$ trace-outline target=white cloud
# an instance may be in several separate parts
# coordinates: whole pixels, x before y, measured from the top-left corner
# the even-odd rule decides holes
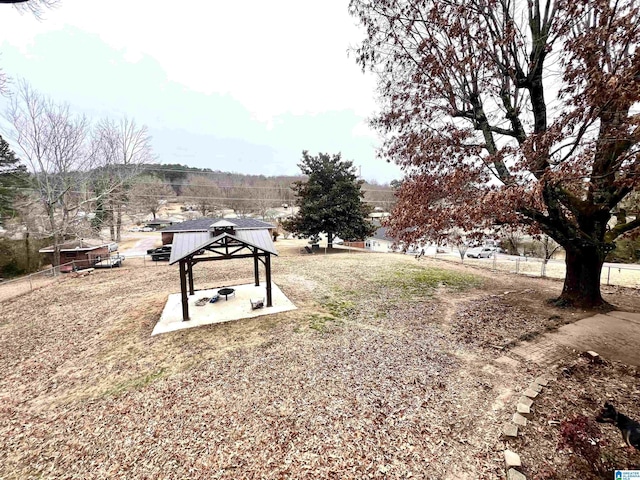
[[[0,35],[21,48],[28,46],[36,34],[70,25],[97,35],[109,45],[123,51],[125,61],[136,63],[144,55],[149,55],[158,61],[170,79],[199,92],[229,94],[241,102],[257,119],[268,122],[275,116],[285,113],[300,115],[350,109],[363,116],[368,115],[374,106],[373,96],[374,80],[370,75],[363,75],[353,58],[347,58],[347,49],[360,40],[360,33],[347,12],[347,1],[311,2],[296,0],[227,2],[204,0],[181,3],[146,0],[113,0],[109,2],[94,2],[83,0],[63,0],[58,9],[47,12],[45,21],[39,22],[29,15],[11,14],[18,20]]]
[[[178,139],[200,155],[197,166],[207,166],[211,157],[208,152],[225,147],[225,159],[245,155],[252,170],[273,173],[296,173],[301,150],[343,152],[344,158],[356,160],[366,178],[377,178],[382,181],[400,177],[399,168],[376,159],[374,150],[380,140],[364,121],[375,113],[374,80],[371,75],[363,75],[353,58],[347,58],[347,49],[362,39],[362,33],[347,12],[348,0],[313,2],[306,0],[247,0],[240,2],[213,0],[195,0],[180,3],[166,0],[112,0],[108,2],[85,0],[61,0],[60,6],[38,21],[30,15],[21,15],[5,5],[0,5],[0,46],[16,46],[24,57],[43,52],[49,62],[22,64],[23,70],[10,73],[37,79],[37,88],[45,93],[73,96],[71,100],[99,115],[124,112],[158,129],[167,129],[157,136],[158,150],[171,156]],[[194,135],[216,136],[216,142],[179,136],[182,130]],[[64,29],[64,35],[48,36],[44,34]],[[168,161],[185,161],[182,157],[169,157]],[[0,56],[0,67],[10,71]],[[235,140],[222,144],[220,138]],[[265,155],[274,157],[268,162],[263,159]],[[69,42],[68,35],[78,37]]]

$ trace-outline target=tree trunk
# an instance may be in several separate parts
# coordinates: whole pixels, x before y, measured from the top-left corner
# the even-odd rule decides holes
[[[54,210],[51,206],[47,206],[48,211],[48,215],[51,228],[53,235],[53,245],[52,266],[56,267],[60,265],[60,237],[55,220]],[[54,276],[58,273],[54,268]]]
[[[596,248],[578,249],[565,247],[566,253],[566,275],[563,290],[559,299],[559,303],[588,308],[597,307],[607,304],[601,297],[600,285],[602,268],[604,261],[604,256],[598,254]]]
[[[118,205],[117,212],[116,234],[116,241],[119,242],[121,241],[121,237],[122,217],[122,205]]]
[[[109,220],[110,240],[112,241],[116,241],[115,230],[115,211],[114,207],[113,202],[111,202],[110,209]]]
[[[332,248],[333,240],[333,234],[332,232],[328,232],[327,235],[327,246],[328,248]]]
[[[54,232],[53,239],[54,245],[52,261],[53,265],[51,266],[55,267],[59,267],[60,263],[60,252],[59,237],[57,232]],[[54,276],[55,275],[60,272],[58,270],[57,272],[54,267]]]
[[[31,262],[30,241],[30,233],[28,230],[25,234],[25,243],[26,265],[26,269],[27,273],[31,273]]]

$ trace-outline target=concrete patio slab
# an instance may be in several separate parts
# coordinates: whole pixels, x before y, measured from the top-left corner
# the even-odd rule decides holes
[[[235,294],[230,296],[226,301],[223,295],[216,303],[207,303],[202,306],[195,306],[198,300],[205,297],[213,297],[219,289],[200,290],[191,295],[188,300],[190,321],[182,321],[182,306],[180,293],[170,294],[161,316],[152,333],[154,335],[195,327],[273,314],[293,310],[297,308],[283,293],[276,284],[272,282],[272,300],[273,306],[252,310],[250,300],[266,298],[266,289],[264,285],[256,286],[254,284],[230,285],[223,286],[235,289]]]

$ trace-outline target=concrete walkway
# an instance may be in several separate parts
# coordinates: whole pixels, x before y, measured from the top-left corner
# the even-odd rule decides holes
[[[544,334],[532,341],[522,343],[513,348],[510,352],[524,359],[545,367],[554,365],[568,357],[575,356],[576,352],[595,351],[605,359],[611,361],[618,361],[628,365],[640,366],[640,313],[633,313],[617,311],[613,311],[605,314],[600,314],[560,327],[557,331]]]

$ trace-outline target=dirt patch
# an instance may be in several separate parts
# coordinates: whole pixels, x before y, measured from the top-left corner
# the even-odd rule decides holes
[[[291,312],[149,337],[168,295],[179,290],[178,268],[125,262],[124,267],[68,281],[4,303],[0,316],[0,473],[0,477],[161,478],[169,471],[177,478],[409,478],[498,478],[502,476],[500,428],[511,413],[507,407],[514,397],[513,386],[539,373],[536,369],[513,369],[491,363],[497,352],[490,344],[511,341],[521,331],[534,333],[589,313],[550,308],[545,300],[560,293],[561,283],[517,277],[493,278],[491,273],[398,255],[364,254],[301,255],[293,250],[273,261],[273,278],[299,309]],[[215,261],[195,266],[196,290],[252,281],[252,262],[233,261],[223,269]],[[639,301],[620,291],[610,293],[636,309]],[[475,328],[479,341],[469,334]]]

